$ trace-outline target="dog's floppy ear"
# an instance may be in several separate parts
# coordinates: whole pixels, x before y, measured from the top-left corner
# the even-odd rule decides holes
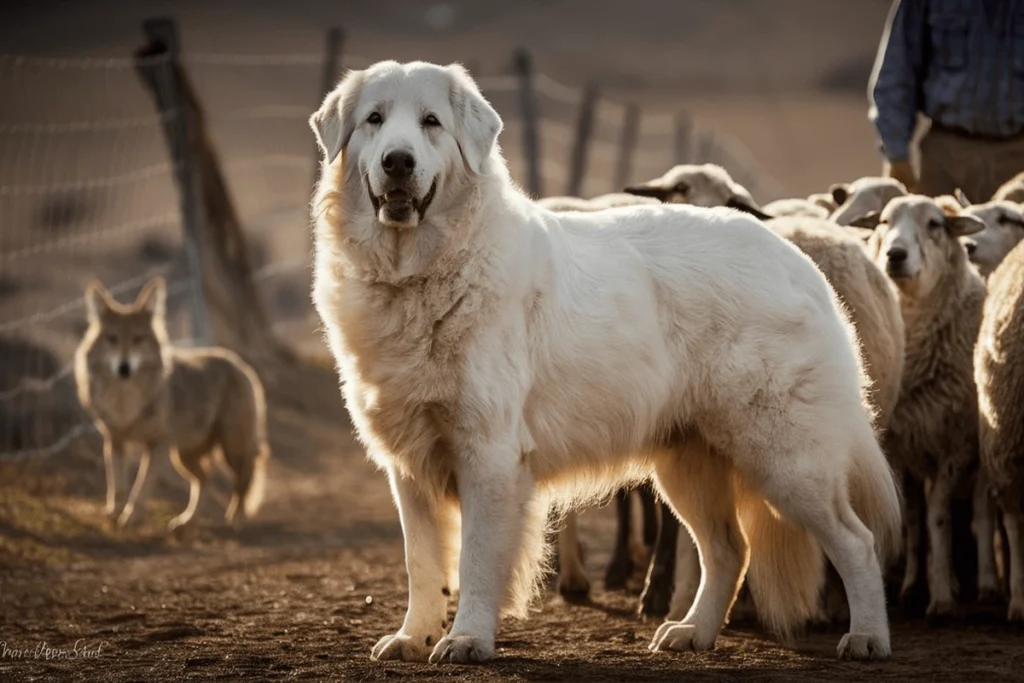
[[[132,307],[140,311],[148,311],[155,318],[161,318],[165,315],[166,297],[166,280],[161,276],[156,276],[149,281],[142,289],[138,295]]]
[[[449,97],[455,117],[456,133],[455,137],[466,165],[476,174],[480,173],[484,163],[491,153],[503,128],[503,121],[490,103],[485,98],[467,70],[461,64],[450,64],[448,68],[451,78]]]
[[[829,192],[837,206],[841,206],[846,203],[846,202],[849,197],[849,185],[844,183],[838,183],[830,185]]]
[[[851,220],[846,224],[850,227],[860,228],[873,231],[878,225],[880,221],[880,212],[876,211],[872,211]]]
[[[763,221],[771,220],[775,217],[765,213],[755,206],[754,206],[743,197],[738,195],[734,195],[727,200],[726,205],[729,208],[735,209],[751,215]]]
[[[654,184],[660,182],[660,179],[655,180],[628,186],[623,189],[623,193],[644,197],[651,197],[663,202],[666,200],[673,189]]]
[[[97,279],[93,278],[86,285],[84,298],[88,320],[91,322],[96,321],[101,317],[103,313],[108,312],[113,308],[110,295],[103,285]]]
[[[363,71],[351,71],[341,81],[324,99],[320,108],[310,117],[309,122],[319,145],[324,151],[328,163],[333,163],[342,149],[347,145],[355,129],[354,111],[363,78]]]
[[[945,228],[949,235],[954,238],[958,238],[980,232],[985,228],[985,224],[981,219],[969,214],[962,214],[954,216],[946,216],[945,221]]]

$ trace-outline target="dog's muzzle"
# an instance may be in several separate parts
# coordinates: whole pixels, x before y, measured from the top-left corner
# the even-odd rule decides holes
[[[129,362],[123,359],[119,364],[117,368],[117,373],[120,378],[126,379],[130,377],[131,373],[131,366]]]
[[[422,221],[436,193],[436,178],[432,183],[427,193],[422,197],[418,198],[411,195],[408,191],[398,188],[390,189],[379,195],[375,194],[367,178],[367,189],[370,200],[379,221],[384,224],[395,225],[402,227],[412,227]],[[417,220],[413,220],[414,215]]]

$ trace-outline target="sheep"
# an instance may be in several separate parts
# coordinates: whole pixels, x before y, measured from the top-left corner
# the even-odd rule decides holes
[[[759,206],[747,189],[733,179],[724,168],[715,164],[706,163],[698,165],[677,165],[661,176],[639,184],[629,185],[623,192],[633,195],[651,198],[667,203],[685,203],[703,207],[726,206],[747,211],[763,219],[770,217],[759,210]]]
[[[987,279],[1007,254],[1020,242],[1024,239],[1024,207],[1014,202],[1003,199],[995,199],[982,204],[972,205],[962,194],[959,201],[965,205],[962,212],[976,217],[984,223],[984,229],[968,237],[961,238],[961,242],[968,253],[969,259],[977,268],[982,277]]]
[[[857,220],[869,216],[876,215],[893,199],[907,194],[905,186],[897,180],[886,177],[869,177],[860,178],[850,183],[834,184],[828,189],[838,207],[828,216],[832,221],[841,225],[855,225]]]
[[[828,192],[826,193],[813,193],[806,198],[812,203],[822,207],[827,210],[827,215],[831,215],[839,206],[836,202],[832,192]]]
[[[768,221],[766,226],[792,243],[814,261],[845,304],[860,341],[865,370],[870,383],[865,400],[873,414],[876,429],[881,433],[888,427],[900,391],[904,358],[904,328],[898,300],[885,274],[870,258],[859,236],[852,236],[843,228],[823,219],[798,216],[785,216]],[[670,620],[683,619],[696,594],[701,571],[696,548],[687,534],[679,537],[675,558],[676,581],[668,614]],[[843,601],[841,585],[833,580],[829,585],[831,599],[837,603]]]
[[[991,198],[992,202],[1001,200],[1019,203],[1024,203],[1024,172],[1021,172],[1006,182],[997,189]]]
[[[905,358],[901,391],[884,438],[884,448],[895,465],[903,469],[914,489],[906,497],[906,561],[901,597],[906,600],[917,581],[923,491],[921,482],[932,481],[927,501],[928,581],[930,600],[926,613],[933,617],[949,615],[955,611],[951,571],[951,505],[958,486],[969,480],[978,462],[978,414],[972,355],[980,324],[986,286],[970,263],[958,239],[979,232],[985,225],[973,215],[951,215],[950,202],[916,195],[894,197],[878,214],[879,223],[868,242],[868,251],[890,278],[900,304],[905,329]],[[995,588],[987,562],[992,556],[992,534],[978,533],[979,591],[985,595]],[[982,478],[977,478],[975,516],[979,524],[991,524],[985,505],[977,504],[983,493]]]
[[[795,198],[774,200],[762,208],[764,213],[773,217],[794,216],[803,216],[815,218],[827,218],[830,212],[827,208],[809,199]]]
[[[1021,515],[1024,486],[1024,243],[1016,245],[988,277],[988,295],[984,304],[980,332],[974,355],[974,375],[978,390],[980,456],[983,474],[993,488],[1002,512],[1008,539],[1009,554],[1010,600],[1007,613],[1008,621],[1024,621],[1024,520]]]
[[[553,196],[540,199],[536,202],[552,211],[594,211],[621,206],[640,204],[656,204],[661,202],[653,198],[645,197],[624,193],[609,193],[589,199],[567,196]]]

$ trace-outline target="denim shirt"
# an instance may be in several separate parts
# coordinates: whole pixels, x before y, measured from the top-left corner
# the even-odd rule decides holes
[[[1010,137],[1024,131],[1024,0],[895,0],[886,25],[869,88],[870,118],[878,130],[883,154],[891,161],[906,160],[919,111],[939,125],[972,135],[996,138]]]

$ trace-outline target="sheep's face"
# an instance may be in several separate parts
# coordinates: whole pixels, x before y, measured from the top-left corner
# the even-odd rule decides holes
[[[842,225],[853,225],[859,219],[873,213],[880,213],[892,199],[907,195],[906,188],[899,181],[886,177],[862,177],[852,183],[834,185],[829,189],[836,207],[830,217],[832,221]]]
[[[655,198],[666,203],[682,203],[705,207],[731,206],[738,204],[757,210],[758,206],[746,188],[734,181],[725,169],[714,164],[677,165],[662,176],[639,184],[627,187],[624,191],[630,194]]]
[[[974,216],[983,222],[984,228],[978,232],[960,239],[972,263],[976,265],[980,274],[987,278],[1003,259],[1020,241],[1024,240],[1024,212],[1021,205],[1008,201],[993,201],[988,203],[971,206],[963,211],[964,214]]]
[[[963,237],[980,231],[985,225],[978,218],[968,215],[949,215],[936,200],[919,195],[910,195],[893,199],[881,212],[878,224],[868,243],[875,261],[904,292],[922,294],[929,292],[948,270],[953,269],[966,260],[966,255],[958,240]]]

